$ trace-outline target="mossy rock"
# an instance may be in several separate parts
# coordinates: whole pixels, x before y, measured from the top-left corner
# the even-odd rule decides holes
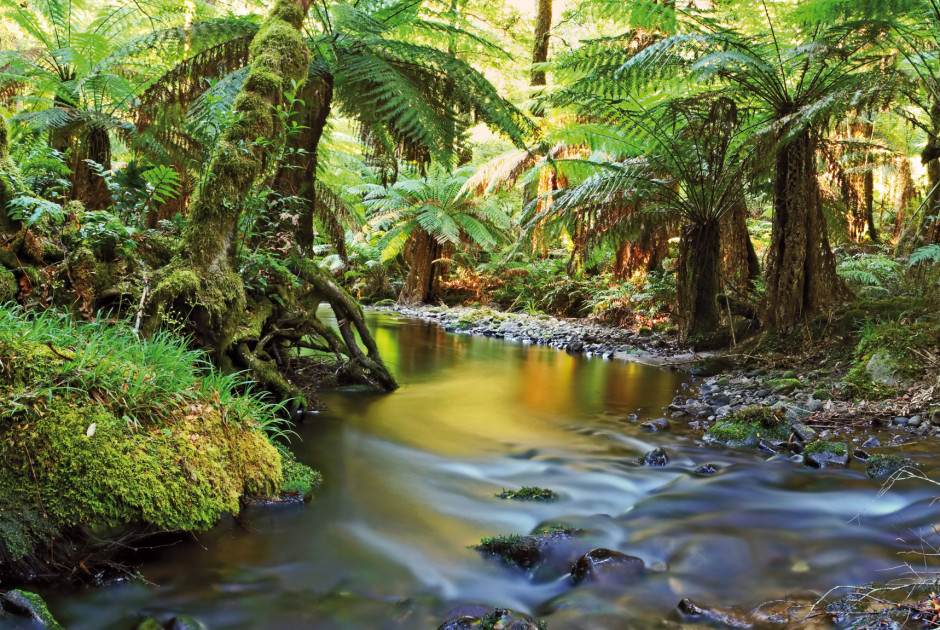
[[[498,558],[505,565],[530,571],[535,569],[546,560],[552,546],[576,536],[581,531],[562,525],[553,525],[534,530],[530,535],[520,535],[516,534],[483,538],[479,544],[471,547],[484,555]]]
[[[22,617],[28,617],[44,627],[54,630],[59,630],[63,627],[54,619],[42,597],[35,593],[16,589],[4,593],[2,597],[2,609],[10,614]]]
[[[844,467],[848,462],[848,448],[845,443],[825,440],[817,440],[807,445],[804,451],[804,461],[809,466],[820,468],[835,467]]]
[[[550,489],[546,489],[535,486],[522,486],[520,490],[516,491],[512,490],[504,490],[496,495],[497,498],[503,499],[523,501],[533,501],[550,502],[558,499],[558,494]]]
[[[915,349],[927,349],[940,347],[940,326],[932,322],[921,322],[902,327],[894,323],[885,324],[869,332],[860,342],[856,350],[856,362],[844,379],[847,395],[873,400],[878,400],[897,395],[909,382],[924,377],[925,371],[921,358],[915,353]]]
[[[6,268],[0,267],[0,304],[14,300],[19,292],[19,285],[14,274]]]
[[[801,386],[802,384],[797,378],[781,378],[779,379],[772,379],[765,382],[766,386],[770,388],[775,393],[790,393]]]
[[[909,458],[900,456],[895,454],[874,454],[866,462],[866,473],[868,477],[875,479],[881,479],[889,477],[902,468],[911,468],[920,469],[922,465]]]
[[[832,399],[832,394],[828,390],[824,389],[817,389],[812,393],[812,397],[817,400],[828,400]]]
[[[755,446],[763,439],[779,441],[786,440],[790,437],[791,430],[789,426],[779,414],[773,410],[763,407],[749,407],[729,416],[725,420],[717,422],[713,427],[706,432],[702,439],[709,443],[716,443],[734,447],[745,446]]]

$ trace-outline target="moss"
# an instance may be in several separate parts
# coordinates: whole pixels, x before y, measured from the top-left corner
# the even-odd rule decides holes
[[[314,492],[322,482],[322,477],[319,472],[297,461],[294,455],[281,446],[277,448],[280,455],[283,474],[283,481],[280,489],[282,494],[302,497],[305,502],[310,501],[313,497]]]
[[[532,570],[543,562],[552,545],[571,538],[581,531],[561,525],[551,525],[544,527],[538,528],[528,535],[521,535],[517,534],[483,538],[479,544],[471,547],[485,555],[495,557],[501,560],[504,564],[526,570]]]
[[[16,603],[14,604],[20,614],[28,615],[41,625],[46,628],[54,630],[61,630],[62,626],[57,622],[48,609],[48,607],[42,597],[36,593],[15,589],[6,593],[5,598],[6,606],[10,606],[12,601]]]
[[[812,393],[812,397],[817,400],[828,400],[832,398],[831,394],[828,390],[824,389],[817,389]]]
[[[766,385],[771,388],[775,392],[788,392],[798,388],[802,385],[798,379],[792,378],[781,378],[779,379],[773,379],[766,381]]]
[[[19,286],[13,273],[5,268],[0,267],[0,303],[11,301],[16,297],[19,292]]]
[[[796,379],[797,375],[795,371],[791,370],[786,370],[781,376],[781,378],[786,379]]]
[[[847,448],[846,443],[823,440],[817,440],[806,446],[804,453],[806,456],[812,455],[827,454],[839,457],[844,457],[847,453]]]
[[[496,494],[497,498],[513,500],[528,501],[537,501],[550,502],[558,499],[557,493],[549,489],[545,489],[534,486],[523,486],[517,491],[504,489],[501,493]]]
[[[730,446],[755,446],[761,439],[782,440],[788,439],[790,435],[790,428],[774,410],[761,407],[749,407],[729,416],[726,420],[717,423],[705,433],[704,438],[706,442],[718,443]]]
[[[920,464],[909,458],[899,456],[895,454],[877,454],[871,456],[866,463],[866,473],[868,477],[878,479],[885,478],[890,476],[899,470],[906,467],[913,468],[922,468]]]
[[[879,326],[865,334],[856,349],[856,363],[845,376],[846,392],[851,396],[875,400],[895,396],[903,389],[903,382],[919,379],[924,376],[923,364],[915,350],[940,347],[940,326],[932,322],[920,322],[905,326],[892,323]],[[901,385],[874,382],[868,369],[869,361],[877,354],[882,354],[892,365],[892,370]]]

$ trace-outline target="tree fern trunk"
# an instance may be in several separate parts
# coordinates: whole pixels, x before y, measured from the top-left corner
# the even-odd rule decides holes
[[[816,163],[815,145],[808,131],[803,131],[790,143],[777,151],[775,157],[773,230],[767,259],[766,290],[763,318],[764,325],[781,332],[789,331],[804,319],[819,313],[827,306],[848,294],[848,289],[836,273],[835,259],[830,247],[819,197]]]
[[[291,208],[298,210],[298,224],[295,234],[299,245],[306,250],[313,244],[315,233],[314,222],[317,205],[316,179],[318,162],[317,151],[331,108],[333,89],[332,77],[309,75],[296,96],[298,100],[290,121],[300,126],[301,131],[288,137],[286,155],[273,180],[272,188],[282,198],[296,197],[296,205]]]
[[[719,313],[716,299],[719,291],[719,269],[721,258],[721,230],[717,220],[698,224],[688,224],[682,227],[677,265],[677,294],[680,337],[697,348],[713,337],[719,326]]]
[[[538,0],[538,4],[532,54],[532,64],[547,62],[548,57],[552,15],[552,0]],[[530,80],[530,86],[543,86],[547,84],[545,70],[532,69]]]
[[[415,304],[428,303],[439,296],[440,285],[439,281],[440,273],[435,262],[441,258],[442,246],[427,231],[422,230],[413,237],[410,251],[408,273],[398,301],[403,304]]]
[[[721,231],[721,272],[734,287],[742,291],[746,291],[753,288],[754,282],[760,274],[760,267],[747,228],[747,206],[742,197],[735,207],[724,215],[720,221]]]

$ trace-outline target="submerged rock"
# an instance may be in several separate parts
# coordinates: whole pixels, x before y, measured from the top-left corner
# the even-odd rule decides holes
[[[570,528],[560,527],[549,527],[537,530],[526,536],[516,534],[512,535],[484,538],[479,545],[471,546],[482,554],[498,558],[506,565],[516,567],[528,571],[533,570],[547,560],[553,547],[562,542],[571,539],[579,531]]]
[[[491,629],[514,630],[547,630],[547,626],[543,621],[506,609],[497,608],[487,612],[476,612],[477,606],[467,607],[468,611],[458,609],[458,613],[463,613],[449,619],[439,626],[437,630],[478,630]]]
[[[657,467],[668,465],[668,456],[663,448],[656,448],[646,453],[639,461],[640,464],[644,466]]]
[[[909,458],[903,457],[893,454],[877,454],[869,457],[866,463],[866,473],[869,478],[878,479],[887,478],[899,470],[906,467],[919,468],[920,464]]]
[[[170,620],[166,627],[167,630],[207,630],[207,626],[197,619],[187,615],[179,615]]]
[[[695,469],[695,473],[702,476],[711,476],[717,473],[719,469],[716,465],[711,463],[707,463],[702,465]]]
[[[571,567],[570,572],[572,584],[579,584],[586,581],[599,582],[629,583],[645,573],[645,563],[639,558],[604,548],[597,548],[590,551],[577,560]]]
[[[705,621],[728,628],[754,628],[753,624],[749,614],[741,609],[732,607],[722,607],[699,604],[690,599],[686,598],[680,601],[677,607],[679,611],[683,616]]]
[[[667,418],[662,417],[640,424],[642,429],[652,432],[660,432],[669,430],[670,424]]]

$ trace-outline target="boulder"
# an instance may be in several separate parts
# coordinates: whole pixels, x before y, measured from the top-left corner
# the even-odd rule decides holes
[[[29,618],[46,628],[61,629],[60,624],[53,618],[41,596],[31,592],[15,589],[2,594],[2,607],[4,611],[12,615]]]
[[[668,462],[668,456],[663,448],[656,448],[646,453],[639,461],[640,465],[654,467],[665,466]]]
[[[828,441],[824,440],[817,440],[807,445],[804,452],[804,460],[806,465],[817,468],[838,467],[844,467],[848,464],[849,452],[846,444],[841,442]]]

